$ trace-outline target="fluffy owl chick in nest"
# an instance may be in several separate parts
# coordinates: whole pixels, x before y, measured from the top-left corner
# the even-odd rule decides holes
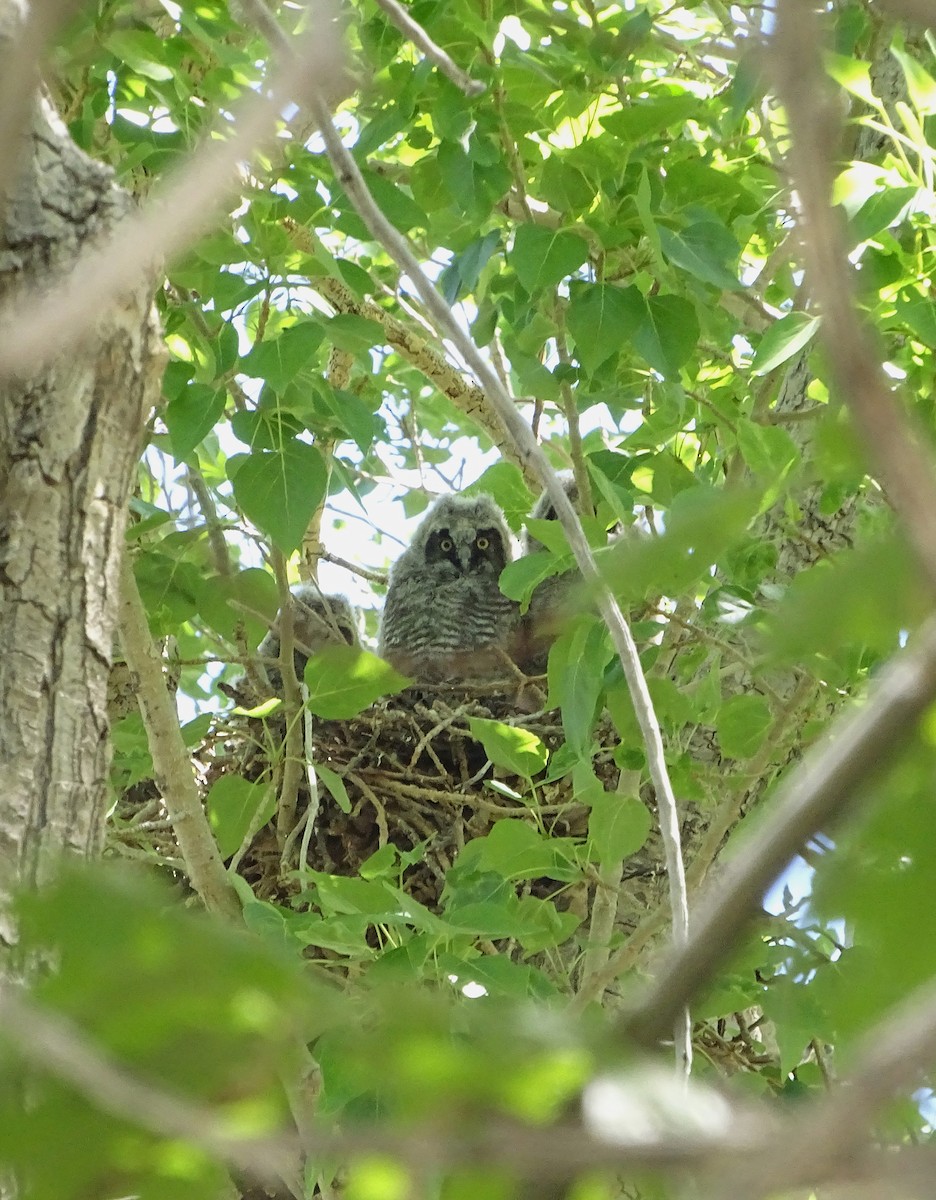
[[[392,568],[380,628],[379,653],[398,670],[424,682],[445,682],[463,679],[494,679],[510,674],[507,652],[520,613],[517,605],[499,591],[498,576],[512,557],[510,537],[502,511],[489,495],[468,496],[455,495],[443,498],[431,506],[408,546]]]
[[[356,613],[347,598],[341,595],[325,595],[314,584],[300,584],[291,589],[294,649],[294,662],[297,678],[301,681],[307,660],[313,654],[327,646],[344,644],[357,645],[359,641]],[[275,659],[279,657],[281,646],[279,632],[280,612],[272,627],[259,645],[258,654],[263,658]],[[267,674],[274,691],[281,692],[283,687],[282,674],[276,666],[265,663]]]

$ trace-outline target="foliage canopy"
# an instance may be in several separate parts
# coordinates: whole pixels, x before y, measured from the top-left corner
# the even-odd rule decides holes
[[[787,157],[789,133],[767,69],[772,13],[759,7],[496,0],[417,1],[407,11],[484,90],[468,96],[403,35],[380,4],[360,0],[347,10],[347,77],[335,120],[382,212],[409,241],[459,319],[502,376],[557,467],[585,467],[598,515],[584,521],[605,575],[632,621],[684,818],[692,904],[717,854],[742,856],[780,781],[912,636],[928,606],[924,586],[830,372],[804,266]],[[386,842],[352,875],[303,868],[293,904],[274,902],[237,880],[250,940],[189,918],[138,886],[79,876],[23,903],[23,937],[61,965],[36,993],[143,1078],[215,1110],[224,1132],[265,1137],[288,1119],[281,1078],[299,1070],[298,1045],[311,1046],[320,1074],[316,1116],[343,1129],[306,1162],[306,1194],[330,1192],[345,1160],[349,1196],[514,1196],[534,1151],[497,1155],[490,1128],[555,1132],[557,1152],[542,1170],[580,1197],[677,1195],[667,1172],[563,1160],[574,1104],[613,1063],[633,1062],[614,1013],[637,996],[668,916],[661,886],[652,911],[606,910],[640,851],[660,855],[643,736],[606,628],[586,610],[555,641],[544,686],[562,724],[559,744],[494,716],[472,716],[471,734],[495,768],[489,802],[516,808],[458,851],[436,907],[411,895],[407,873],[423,852]],[[188,744],[222,752],[234,702],[225,694],[277,614],[280,582],[320,568],[324,587],[354,593],[372,647],[384,570],[432,496],[466,486],[491,491],[519,535],[537,490],[451,347],[441,344],[412,285],[362,222],[304,108],[285,111],[274,138],[243,165],[225,217],[168,268],[157,301],[170,357],[138,477],[128,541],[154,638],[175,638]],[[936,739],[930,711],[894,768],[869,776],[857,817],[817,839],[713,984],[692,1003],[699,1082],[732,1074],[732,1096],[821,1100],[897,1003],[933,977],[931,793]],[[932,447],[935,78],[930,44],[866,3],[840,2],[823,15],[825,72],[844,120],[832,200],[845,227],[862,318]],[[236,99],[266,86],[277,65],[241,4],[109,1],[83,8],[51,52],[47,80],[72,137],[143,202],[210,137],[227,137]],[[224,1194],[218,1156],[206,1142],[88,1101],[66,1080],[50,1075],[23,1114],[16,1089],[0,1095],[0,1155],[21,1168],[30,1200],[133,1193],[149,1200]],[[342,646],[309,663],[305,679],[316,718],[348,720],[401,685],[373,656]],[[207,811],[226,859],[275,814],[271,781],[226,776],[208,790]],[[545,549],[508,567],[501,586],[519,601],[571,561],[564,532],[546,523],[533,528]],[[153,775],[141,721],[132,713],[114,726],[114,792],[124,794]],[[917,1078],[888,1112],[865,1116],[894,1145],[926,1137]],[[647,1134],[677,1149],[713,1097],[691,1092],[676,1128],[656,1114]],[[541,789],[566,777],[585,816],[577,829],[558,824]],[[343,775],[322,761],[318,783],[343,813],[352,809]],[[651,1112],[655,1085],[631,1074],[616,1094]],[[324,17],[285,3],[275,16],[290,37]],[[405,1139],[415,1126],[436,1131],[440,1150],[426,1159]],[[455,1134],[477,1133],[476,1161]],[[588,995],[610,960],[621,968]]]

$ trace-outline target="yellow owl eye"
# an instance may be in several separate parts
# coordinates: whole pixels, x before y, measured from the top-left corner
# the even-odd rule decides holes
[[[476,540],[475,544],[478,549],[485,550],[490,546],[490,542],[488,538],[484,536],[479,536]]]
[[[451,539],[445,538],[440,541],[439,545],[441,550],[446,553],[453,549],[453,543]]]

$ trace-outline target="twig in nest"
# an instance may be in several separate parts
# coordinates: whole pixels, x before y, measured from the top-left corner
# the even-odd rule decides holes
[[[374,792],[362,778],[357,773],[351,773],[346,776],[359,788],[363,795],[372,805],[375,809],[379,834],[378,848],[382,849],[389,841],[389,833],[385,808]]]

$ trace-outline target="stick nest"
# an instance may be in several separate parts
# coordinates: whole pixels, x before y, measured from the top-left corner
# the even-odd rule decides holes
[[[409,895],[435,912],[440,908],[446,873],[468,841],[488,834],[497,820],[518,818],[551,835],[586,839],[589,809],[574,797],[571,774],[556,780],[536,779],[531,793],[528,781],[506,774],[492,765],[468,726],[472,716],[500,721],[536,733],[552,754],[565,742],[559,711],[519,713],[515,688],[421,686],[387,699],[348,720],[313,720],[310,758],[341,780],[345,795],[333,796],[320,775],[312,805],[304,766],[288,827],[276,816],[249,838],[235,857],[236,868],[261,899],[293,905],[302,888],[300,865],[332,875],[356,876],[364,863],[388,844],[396,848],[405,864],[401,883]],[[283,774],[284,717],[276,713],[265,719],[240,716],[222,719],[194,755],[204,795],[217,780],[231,775],[271,785],[279,795]],[[122,854],[151,858],[172,869],[183,870],[172,831],[151,784],[128,791],[117,807],[111,841]],[[626,932],[665,895],[665,870],[659,837],[654,830],[645,846],[625,862],[618,904],[617,930]],[[598,874],[582,850],[585,878],[574,884],[546,878],[518,882],[518,890],[585,914]],[[617,738],[609,722],[601,722],[596,732],[595,772],[608,791],[617,786],[619,772],[612,759]],[[687,816],[682,832],[693,843],[705,824],[694,811]]]

